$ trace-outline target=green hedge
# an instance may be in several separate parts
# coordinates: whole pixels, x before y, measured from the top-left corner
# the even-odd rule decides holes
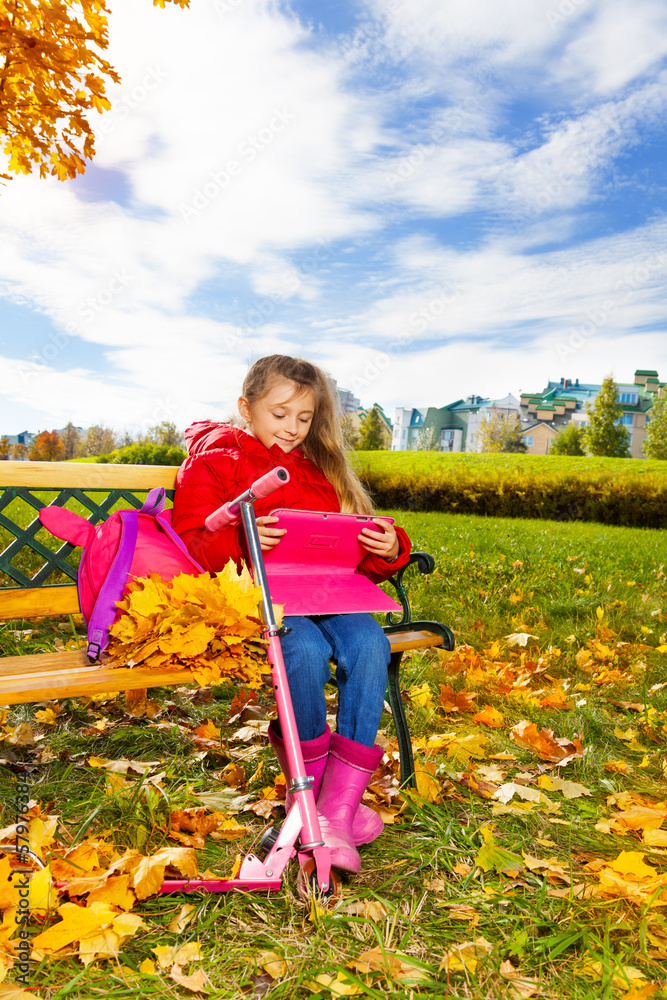
[[[142,444],[135,443],[96,458],[95,462],[107,464],[133,464],[172,466],[180,466],[187,456],[187,452],[182,448],[176,445],[159,445],[150,443]]]
[[[376,507],[418,511],[456,512],[494,517],[517,517],[601,522],[605,524],[657,528],[667,528],[667,463],[660,463],[665,469],[647,468],[645,464],[629,462],[621,469],[570,457],[570,467],[560,456],[551,471],[543,458],[539,464],[529,461],[534,456],[512,456],[512,462],[505,461],[506,457],[481,456],[478,462],[446,461],[451,457],[420,453],[408,461],[397,452],[396,468],[392,468],[393,454],[376,456],[358,455],[356,464],[361,477],[370,490]]]

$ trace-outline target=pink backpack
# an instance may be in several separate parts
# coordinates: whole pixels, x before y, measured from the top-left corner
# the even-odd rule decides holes
[[[150,491],[141,510],[129,509],[116,512],[100,525],[93,525],[82,517],[62,507],[50,506],[40,509],[38,516],[45,527],[57,537],[84,548],[79,567],[77,584],[81,610],[88,627],[88,657],[91,663],[96,661],[109,643],[109,630],[118,613],[116,602],[120,601],[130,580],[156,572],[166,581],[181,573],[199,575],[206,572],[189,554],[183,542],[170,525],[171,511],[163,511],[166,493],[162,487]]]

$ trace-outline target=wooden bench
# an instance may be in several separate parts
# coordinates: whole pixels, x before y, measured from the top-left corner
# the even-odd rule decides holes
[[[21,528],[17,500],[37,511],[48,503],[64,507],[73,499],[90,511],[88,519],[94,524],[104,520],[116,508],[141,507],[149,490],[163,485],[173,501],[176,467],[0,461],[0,526],[16,537],[0,554],[0,572],[11,579],[11,584],[0,588],[0,620],[29,619],[80,613],[76,584],[76,570],[64,560],[75,547],[65,542],[54,552],[35,537],[43,528],[37,516]],[[183,671],[159,671],[136,668],[105,669],[103,663],[90,665],[84,650],[3,657],[0,661],[0,706],[63,698],[185,684]],[[400,751],[402,782],[414,785],[414,765],[410,736],[401,696],[398,670],[404,651],[440,646],[452,650],[455,642],[450,628],[437,622],[413,621],[403,582],[404,568],[392,580],[404,612],[401,618],[384,626],[392,649],[387,694],[393,717]],[[45,563],[30,576],[12,563],[25,547],[36,551]],[[410,560],[423,574],[432,572],[435,564],[430,554],[414,552]],[[50,585],[47,579],[58,569],[73,582]]]

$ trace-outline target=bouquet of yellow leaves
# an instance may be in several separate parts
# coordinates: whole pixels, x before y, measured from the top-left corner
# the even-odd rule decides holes
[[[262,676],[270,672],[266,654],[266,642],[261,638],[262,622],[260,613],[261,591],[253,582],[248,570],[238,573],[232,560],[217,576],[180,574],[167,583],[157,574],[132,580],[124,597],[117,605],[121,613],[110,629],[107,667],[141,667],[159,670],[183,668],[184,682],[191,678],[202,686],[225,679],[236,680],[248,688],[258,688],[262,682]],[[280,609],[275,609],[277,621],[281,619]]]

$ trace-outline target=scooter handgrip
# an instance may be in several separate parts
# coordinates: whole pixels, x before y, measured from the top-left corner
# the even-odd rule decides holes
[[[227,502],[207,517],[205,521],[205,528],[209,531],[215,531],[237,521],[239,516],[238,508],[233,514],[231,510],[231,503]]]
[[[251,490],[255,497],[260,498],[266,497],[279,487],[285,485],[289,480],[289,472],[283,467],[279,467],[266,474],[252,484]]]
[[[267,497],[275,490],[289,481],[289,474],[285,468],[279,467],[261,477],[253,483],[251,487],[238,497],[224,504],[205,519],[205,526],[208,531],[214,531],[238,521],[240,512],[239,504],[247,499]]]

